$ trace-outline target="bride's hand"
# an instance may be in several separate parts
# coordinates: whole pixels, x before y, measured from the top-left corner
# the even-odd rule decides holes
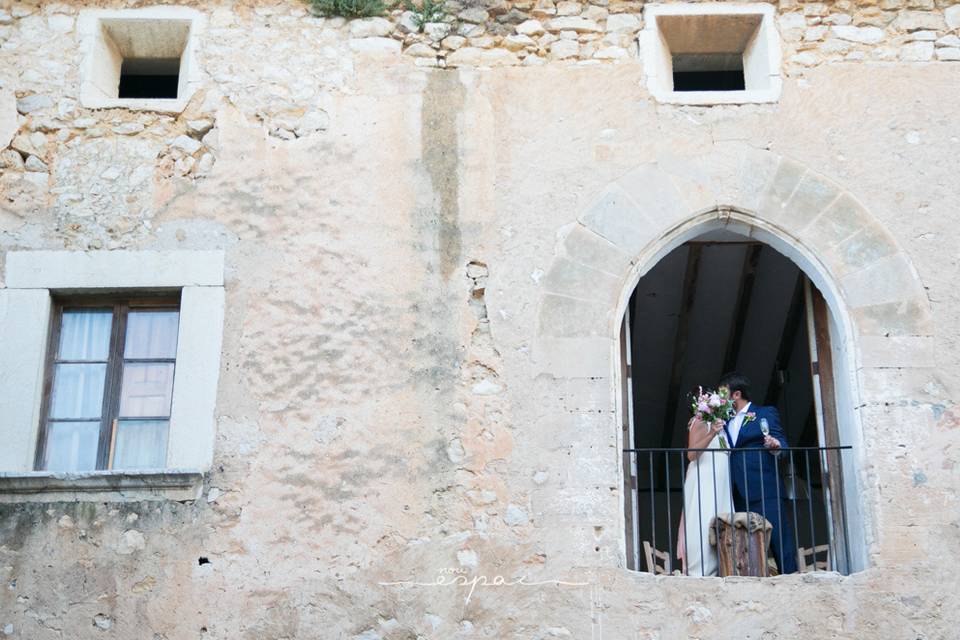
[[[711,427],[712,433],[716,434],[722,431],[724,427],[724,422],[721,420],[717,420],[712,423]]]

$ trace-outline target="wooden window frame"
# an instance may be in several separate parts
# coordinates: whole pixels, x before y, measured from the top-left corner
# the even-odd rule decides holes
[[[110,340],[107,357],[96,460],[94,471],[109,470],[112,466],[112,452],[120,407],[123,370],[125,362],[144,363],[174,363],[174,386],[176,382],[176,355],[172,358],[124,358],[127,318],[131,310],[176,310],[181,313],[181,302],[179,292],[174,296],[169,293],[147,294],[140,292],[132,295],[103,295],[55,297],[51,306],[50,327],[44,371],[44,382],[34,468],[39,471],[46,471],[48,438],[55,366],[60,363],[58,356],[64,309],[91,308],[112,309]],[[163,417],[147,417],[125,418],[125,420],[170,420],[170,415]]]

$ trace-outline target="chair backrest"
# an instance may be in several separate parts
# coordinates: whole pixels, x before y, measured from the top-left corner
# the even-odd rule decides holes
[[[830,558],[829,554],[830,548],[829,544],[824,544],[809,548],[802,547],[798,549],[798,571],[801,573],[817,571],[826,571],[830,570]]]
[[[644,552],[648,569],[651,573],[658,574],[671,574],[672,570],[672,565],[670,555],[666,552],[658,550],[651,546],[649,541],[643,541]]]

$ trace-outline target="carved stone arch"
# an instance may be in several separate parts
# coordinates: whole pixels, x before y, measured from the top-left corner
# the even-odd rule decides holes
[[[609,376],[610,358],[626,301],[640,277],[674,247],[713,228],[726,227],[765,242],[796,261],[824,294],[831,306],[848,320],[858,342],[857,365],[870,365],[876,357],[884,357],[885,366],[898,366],[898,355],[916,365],[908,347],[932,346],[930,305],[909,258],[883,226],[850,193],[831,180],[797,162],[770,152],[740,146],[695,158],[668,160],[638,167],[608,185],[576,221],[561,230],[553,261],[542,280],[534,354],[541,371],[563,377]],[[892,339],[902,348],[887,349]]]
[[[610,400],[620,397],[618,340],[621,321],[630,296],[640,278],[675,247],[710,230],[724,228],[765,243],[794,261],[820,290],[830,310],[831,331],[844,353],[835,362],[838,394],[843,394],[844,443],[854,446],[854,463],[858,477],[849,492],[857,504],[848,523],[862,532],[851,566],[854,571],[869,565],[868,551],[877,539],[870,503],[876,501],[875,483],[865,477],[864,448],[870,444],[861,427],[862,407],[883,405],[889,384],[889,372],[900,368],[925,369],[934,361],[931,313],[924,289],[908,256],[880,223],[842,186],[795,161],[770,152],[734,145],[699,157],[668,159],[636,168],[609,184],[575,221],[561,229],[551,265],[542,278],[533,356],[538,371],[577,386],[579,380],[610,379]],[[583,432],[584,439],[602,441],[602,435]],[[619,413],[620,402],[611,402]]]

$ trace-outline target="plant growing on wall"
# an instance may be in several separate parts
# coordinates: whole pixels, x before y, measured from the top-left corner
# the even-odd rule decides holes
[[[423,31],[424,26],[429,23],[434,23],[445,22],[448,16],[444,8],[445,0],[419,0],[419,5],[412,0],[404,0],[405,9],[413,14],[413,20],[419,31]]]
[[[334,17],[357,18],[379,16],[383,14],[387,8],[383,0],[310,0],[310,4],[314,13],[325,16]]]

